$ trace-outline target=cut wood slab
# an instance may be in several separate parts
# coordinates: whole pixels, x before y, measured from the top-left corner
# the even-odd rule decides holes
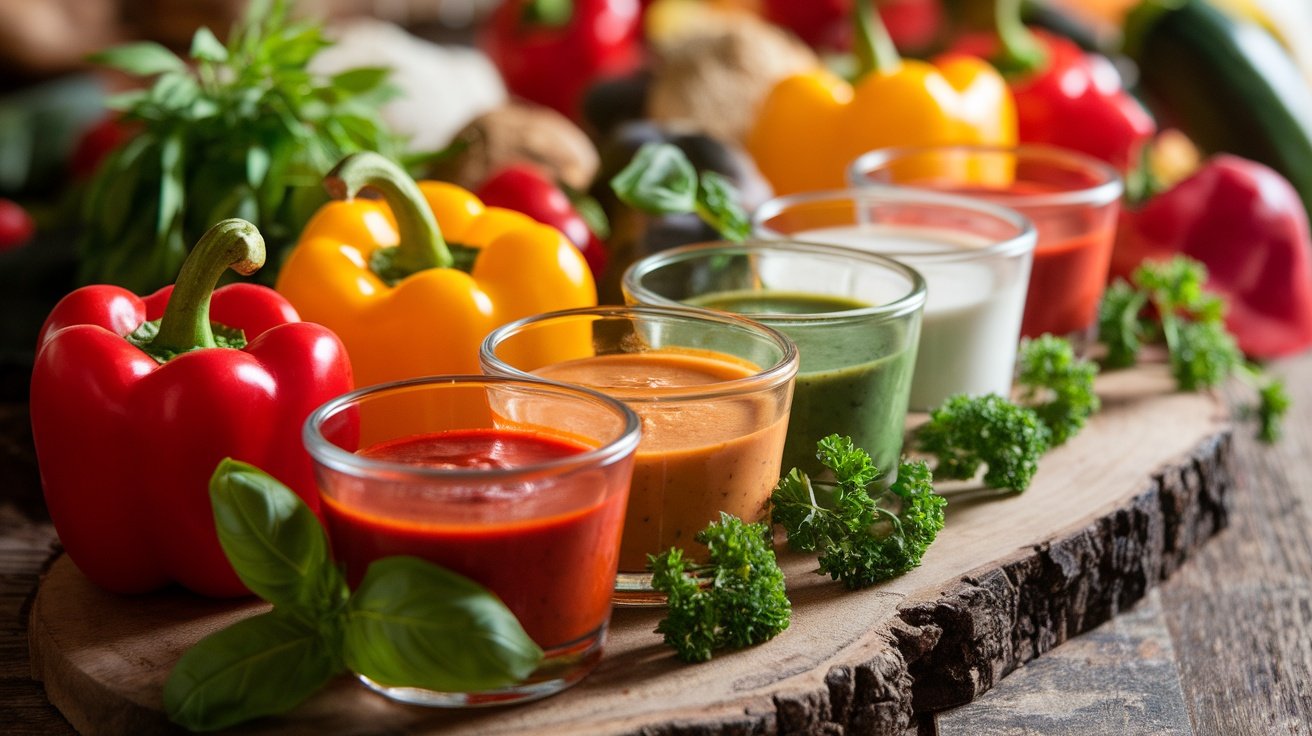
[[[854,593],[815,573],[815,558],[782,552],[794,614],[792,626],[773,641],[698,665],[681,665],[653,632],[660,610],[620,609],[614,613],[605,657],[595,671],[575,688],[540,702],[500,710],[444,711],[393,704],[343,677],[286,716],[252,722],[242,729],[250,733],[442,732],[455,734],[724,733],[827,732],[840,725],[849,733],[904,734],[914,714],[968,702],[1016,667],[1129,607],[1227,521],[1227,496],[1232,491],[1230,430],[1225,409],[1217,396],[1173,393],[1171,379],[1160,366],[1103,375],[1097,385],[1105,406],[1080,436],[1044,457],[1032,488],[1021,496],[952,495],[946,529],[915,571],[886,584]],[[34,676],[44,681],[50,700],[85,734],[168,732],[161,710],[161,687],[179,654],[207,633],[264,609],[261,604],[210,602],[177,592],[133,598],[114,597],[91,586],[67,559],[58,561],[43,582],[31,612],[30,631]]]

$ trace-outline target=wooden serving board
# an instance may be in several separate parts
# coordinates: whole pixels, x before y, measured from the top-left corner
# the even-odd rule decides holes
[[[1018,497],[957,490],[950,495],[947,526],[918,569],[886,584],[854,593],[815,573],[814,558],[781,551],[795,613],[790,629],[768,643],[696,665],[680,664],[653,632],[660,610],[616,609],[604,659],[593,673],[573,689],[536,703],[501,709],[446,711],[393,704],[344,676],[287,716],[248,723],[243,732],[287,734],[437,732],[454,734],[723,733],[825,732],[833,724],[853,733],[904,734],[914,714],[968,702],[1016,667],[1132,605],[1226,522],[1232,452],[1228,417],[1217,396],[1174,393],[1165,368],[1155,366],[1108,374],[1098,380],[1105,408],[1077,439],[1045,456],[1032,488]],[[83,734],[162,733],[172,730],[161,711],[161,687],[180,653],[211,631],[264,609],[260,603],[215,603],[177,592],[127,599],[98,591],[63,557],[45,577],[31,611],[30,632],[34,677],[44,681],[49,698]]]

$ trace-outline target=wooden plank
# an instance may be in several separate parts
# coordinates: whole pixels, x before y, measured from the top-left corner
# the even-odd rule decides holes
[[[916,571],[882,586],[854,594],[815,574],[813,558],[783,555],[795,609],[794,625],[774,641],[697,666],[680,665],[652,632],[659,611],[618,610],[604,661],[590,677],[568,692],[525,707],[492,711],[446,712],[396,706],[343,679],[287,717],[251,724],[250,732],[301,733],[399,729],[451,733],[699,733],[713,731],[756,733],[849,729],[855,732],[903,734],[912,726],[912,712],[969,701],[1011,670],[1132,604],[1223,523],[1230,482],[1226,412],[1213,397],[1172,393],[1170,379],[1160,366],[1100,378],[1106,408],[1077,440],[1046,457],[1033,486],[1025,495],[950,504],[947,530]],[[44,584],[31,615],[36,669],[46,679],[48,693],[79,729],[91,733],[164,731],[158,695],[169,666],[186,646],[221,623],[254,610],[167,593],[148,598],[120,599],[90,587],[70,564],[59,563]]]
[[[1234,524],[1162,590],[1162,606],[1172,636],[1193,721],[1199,736],[1266,736],[1270,734],[1312,734],[1312,377],[1312,353],[1272,366],[1276,373],[1286,376],[1295,407],[1284,438],[1273,447],[1259,443],[1246,433],[1236,436],[1236,465],[1241,482],[1235,493]],[[1247,400],[1247,395],[1233,391],[1232,399]]]
[[[1086,736],[1090,734],[1117,734],[1121,736],[1192,736],[1193,732],[1176,665],[1176,657],[1157,591],[1151,591],[1134,609],[1057,648],[1015,671],[999,686],[968,705],[942,712],[936,718],[937,736]]]

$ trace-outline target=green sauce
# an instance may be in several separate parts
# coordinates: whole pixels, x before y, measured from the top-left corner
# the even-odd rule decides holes
[[[796,381],[782,468],[798,467],[812,475],[823,470],[815,456],[816,441],[832,433],[851,436],[856,445],[867,450],[886,477],[893,477],[901,452],[907,403],[918,335],[907,335],[908,326],[905,319],[877,319],[793,320],[781,315],[837,313],[871,306],[845,297],[781,291],[741,291],[714,293],[684,300],[687,304],[748,315],[778,315],[758,319],[788,335],[799,346],[800,366]]]

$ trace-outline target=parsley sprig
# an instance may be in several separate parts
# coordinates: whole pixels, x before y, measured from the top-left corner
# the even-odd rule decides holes
[[[1018,354],[1018,374],[1016,383],[1019,388],[1022,405],[1032,408],[1051,433],[1051,446],[1062,445],[1084,427],[1089,417],[1100,409],[1101,403],[1094,390],[1094,380],[1099,370],[1094,362],[1078,359],[1070,342],[1048,333],[1036,338],[1023,341]]]
[[[801,551],[819,551],[819,570],[855,590],[902,574],[919,565],[926,550],[943,528],[945,499],[934,493],[932,473],[924,462],[902,462],[896,479],[886,491],[871,493],[873,485],[880,475],[867,452],[855,446],[850,438],[831,435],[818,442],[817,457],[835,476],[833,484],[816,482],[794,467],[777,485],[772,496],[773,520],[787,531],[790,546]]]
[[[683,549],[671,548],[662,554],[649,556],[653,588],[666,594],[668,599],[668,615],[658,624],[657,631],[685,662],[700,662],[710,660],[715,650],[741,648],[769,640],[789,626],[792,606],[785,594],[784,576],[776,561],[767,524],[749,523],[722,511],[720,521],[712,523],[695,537],[696,541],[708,547],[710,563],[704,564],[692,563],[685,559]]]
[[[1194,391],[1216,387],[1233,375],[1254,392],[1257,401],[1245,410],[1259,420],[1258,438],[1271,443],[1279,437],[1282,418],[1290,406],[1290,400],[1281,379],[1267,375],[1260,367],[1247,361],[1224,324],[1225,303],[1221,297],[1204,289],[1208,273],[1204,264],[1182,255],[1165,262],[1145,262],[1132,275],[1130,283],[1120,278],[1109,287],[1100,306],[1099,315],[1100,338],[1107,346],[1106,364],[1115,368],[1134,365],[1144,344],[1161,340],[1166,344],[1171,371],[1180,391]]]
[[[987,486],[1022,492],[1027,489],[1037,471],[1039,458],[1052,446],[1052,432],[1033,409],[1017,405],[995,394],[975,397],[957,393],[931,413],[930,420],[917,431],[916,438],[920,450],[936,457],[935,473],[941,478],[966,479],[974,477],[982,466],[987,468],[982,480]]]

